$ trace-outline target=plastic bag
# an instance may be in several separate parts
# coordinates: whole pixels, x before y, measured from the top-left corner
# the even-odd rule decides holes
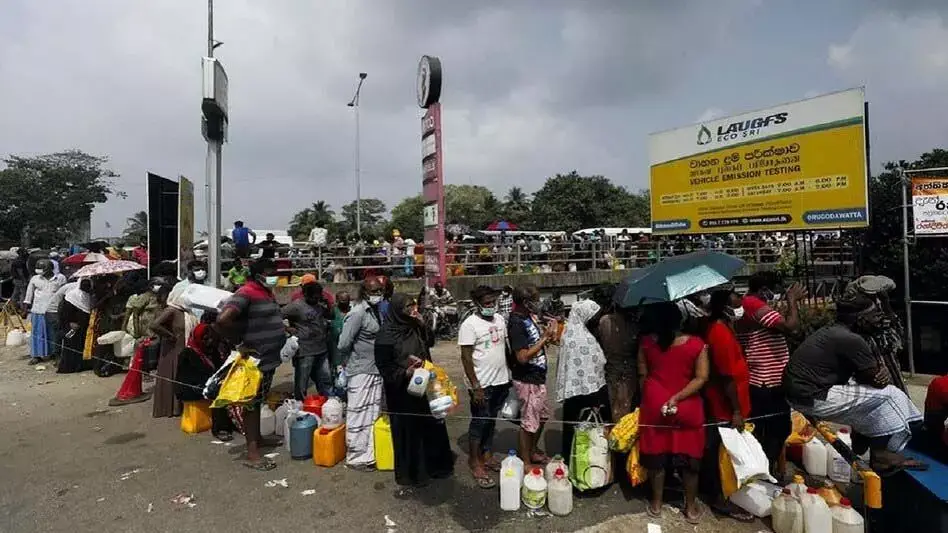
[[[601,488],[611,483],[613,472],[611,460],[611,454],[605,434],[606,430],[598,411],[591,409],[584,409],[580,415],[581,419],[585,415],[585,420],[577,426],[574,434],[569,469],[569,475],[572,485],[579,490],[583,491]]]
[[[626,453],[630,451],[638,440],[639,430],[639,409],[637,408],[632,412],[622,417],[609,434],[608,440],[610,449],[622,453]]]
[[[122,340],[115,345],[116,356],[123,358],[130,358],[134,355],[136,346],[136,341],[134,337],[126,333]]]
[[[280,355],[282,362],[288,362],[297,354],[299,347],[299,340],[297,336],[293,335],[293,336],[288,337],[281,350]]]
[[[731,494],[751,481],[764,480],[774,483],[778,481],[769,474],[769,462],[760,444],[753,435],[751,431],[745,426],[744,432],[727,427],[718,428],[721,439],[721,447],[719,451],[719,465],[725,497],[730,497]]]
[[[499,414],[502,419],[512,420],[516,420],[520,413],[520,401],[515,389],[511,387],[503,404]]]
[[[228,374],[232,363],[239,356],[239,352],[232,352],[230,355],[221,366],[207,381],[204,388],[203,394],[205,398],[212,401],[216,399],[220,391],[223,381]]]
[[[457,390],[445,371],[440,367],[431,363],[429,360],[424,363],[424,368],[435,374],[429,381],[426,394],[432,414],[437,418],[444,418],[458,406],[458,401]]]
[[[211,408],[217,408],[232,404],[247,404],[255,398],[261,382],[262,374],[257,366],[259,361],[258,359],[242,355],[238,352],[233,352],[222,369],[226,367],[227,371],[220,383],[218,392],[212,402]],[[220,371],[209,379],[209,385],[218,375]],[[207,384],[204,391],[207,392]]]
[[[119,342],[128,334],[121,330],[114,330],[106,333],[98,337],[96,341],[98,345],[111,345]]]
[[[792,429],[791,433],[786,440],[786,445],[790,446],[797,445],[802,445],[808,442],[814,438],[816,431],[809,423],[803,414],[796,411],[791,411]]]
[[[640,458],[638,442],[635,442],[630,448],[626,464],[626,471],[630,482],[633,487],[639,486],[647,480],[647,469],[640,464]]]

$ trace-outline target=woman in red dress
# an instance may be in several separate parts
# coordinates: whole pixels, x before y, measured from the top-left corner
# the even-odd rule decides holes
[[[642,394],[640,410],[640,440],[641,463],[648,471],[652,486],[652,498],[647,508],[648,515],[659,518],[661,513],[666,467],[680,468],[685,488],[685,505],[684,516],[689,523],[696,524],[701,516],[696,501],[698,486],[698,474],[705,444],[705,417],[702,398],[698,393],[708,379],[709,366],[706,346],[701,339],[681,332],[682,315],[676,303],[666,302],[647,306],[643,320],[649,334],[641,339],[638,355],[638,365]]]

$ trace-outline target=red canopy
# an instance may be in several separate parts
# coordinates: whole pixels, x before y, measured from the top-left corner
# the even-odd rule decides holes
[[[500,220],[491,223],[487,228],[488,231],[513,231],[518,229],[517,225],[513,223],[508,222],[504,220]]]

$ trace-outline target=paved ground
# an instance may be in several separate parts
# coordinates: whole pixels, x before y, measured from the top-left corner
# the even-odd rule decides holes
[[[466,441],[467,425],[463,420],[449,421],[449,431],[459,455],[455,477],[432,486],[423,495],[405,500],[396,498],[392,473],[361,474],[340,466],[330,469],[317,468],[309,462],[293,462],[282,449],[276,461],[280,467],[266,474],[241,467],[242,439],[237,438],[233,447],[212,444],[210,434],[190,436],[179,431],[177,419],[151,419],[151,403],[109,409],[106,403],[118,388],[123,376],[101,379],[90,373],[59,375],[51,365],[42,371],[25,364],[25,350],[0,347],[0,502],[0,532],[48,532],[101,531],[105,532],[210,531],[242,532],[322,530],[380,532],[464,531],[526,531],[647,532],[642,494],[614,485],[604,494],[575,500],[575,511],[568,517],[532,516],[525,511],[506,513],[499,511],[498,492],[477,489],[467,471],[461,444]],[[663,533],[706,532],[750,533],[769,530],[764,523],[744,524],[708,517],[696,528],[685,523],[675,508],[667,508],[661,523]],[[461,370],[455,346],[442,344],[435,348],[434,360],[444,363],[452,377],[461,383]],[[516,439],[514,426],[499,427],[497,449],[510,448]],[[546,435],[547,451],[558,451],[559,428],[551,428]],[[292,370],[284,367],[278,376],[281,391],[288,388]],[[193,508],[170,501],[181,493],[194,495]],[[288,487],[265,488],[265,482],[286,477]],[[305,489],[315,489],[315,495],[301,495]],[[397,525],[386,527],[386,516]]]

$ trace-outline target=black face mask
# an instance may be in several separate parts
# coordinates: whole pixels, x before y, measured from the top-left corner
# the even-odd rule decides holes
[[[348,302],[344,303],[340,303],[337,305],[340,311],[344,312],[348,312],[350,310],[351,304]]]

